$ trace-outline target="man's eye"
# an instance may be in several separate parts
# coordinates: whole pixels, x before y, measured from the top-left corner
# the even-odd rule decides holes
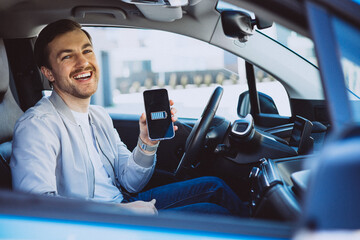
[[[62,56],[62,60],[65,60],[71,58],[69,57],[71,56],[67,55],[63,57]]]
[[[88,50],[84,50],[84,54],[91,53],[93,51],[89,49]]]

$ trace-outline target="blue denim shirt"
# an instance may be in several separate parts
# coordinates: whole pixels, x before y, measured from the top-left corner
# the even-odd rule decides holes
[[[94,170],[85,145],[84,137],[70,110],[58,94],[54,90],[51,96],[42,98],[36,105],[28,110],[16,123],[14,133],[12,155],[10,163],[12,174],[14,190],[36,193],[44,193],[53,192],[57,195],[74,198],[94,198]],[[142,190],[152,176],[156,160],[156,155],[146,155],[137,146],[131,153],[120,138],[113,126],[112,120],[104,108],[90,105],[89,109],[90,123],[100,150],[100,158],[114,185],[120,189],[120,185],[130,192],[137,192]]]

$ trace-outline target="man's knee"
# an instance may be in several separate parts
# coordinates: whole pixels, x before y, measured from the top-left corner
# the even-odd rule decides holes
[[[220,189],[227,188],[227,184],[221,179],[217,177],[213,176],[207,176],[203,177],[200,177],[199,180],[203,183],[213,187],[213,188]]]

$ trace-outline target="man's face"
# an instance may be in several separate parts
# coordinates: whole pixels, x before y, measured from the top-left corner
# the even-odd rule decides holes
[[[99,69],[93,49],[90,41],[86,35],[82,30],[78,29],[64,34],[57,37],[48,44],[50,69],[43,67],[41,70],[53,85],[55,91],[64,98],[74,98],[88,99],[96,92],[99,79]]]

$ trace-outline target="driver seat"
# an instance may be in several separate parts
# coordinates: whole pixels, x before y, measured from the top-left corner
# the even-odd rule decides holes
[[[15,100],[11,90],[10,83],[10,72],[4,42],[0,37],[0,188],[12,189],[11,177],[11,173],[9,165],[11,155],[12,145],[12,141],[14,126],[17,120],[23,113],[19,106]]]

